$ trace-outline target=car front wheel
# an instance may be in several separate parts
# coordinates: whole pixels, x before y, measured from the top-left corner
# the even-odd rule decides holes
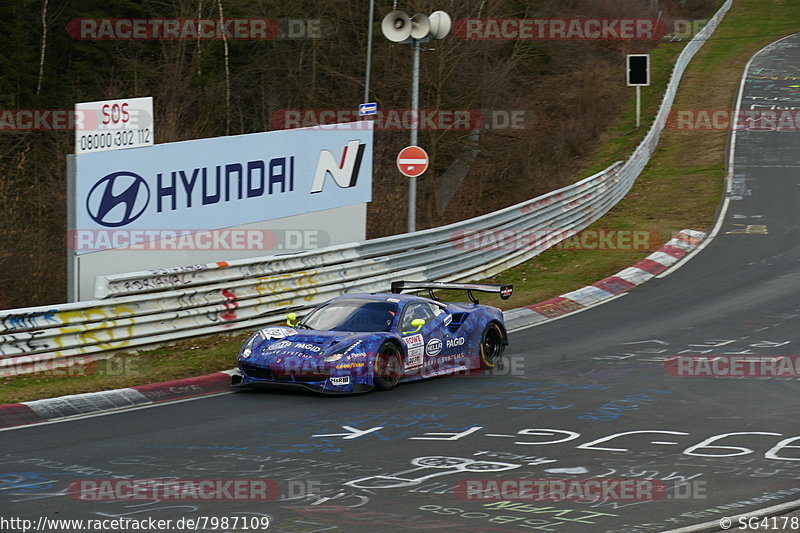
[[[377,389],[382,390],[389,390],[394,388],[398,383],[402,374],[402,356],[398,347],[394,343],[387,342],[381,346],[375,359],[374,374],[374,384]]]

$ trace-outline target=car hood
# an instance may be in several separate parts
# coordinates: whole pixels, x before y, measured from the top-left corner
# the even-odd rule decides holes
[[[254,334],[245,346],[250,348],[252,352],[250,360],[254,362],[259,361],[272,361],[278,358],[316,359],[350,349],[351,351],[359,347],[353,344],[363,344],[368,340],[376,337],[377,333],[355,333],[336,331],[297,330],[290,328],[266,328]]]

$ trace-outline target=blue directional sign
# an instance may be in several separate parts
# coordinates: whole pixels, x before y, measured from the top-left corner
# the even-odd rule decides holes
[[[363,116],[374,115],[377,113],[377,102],[371,102],[369,103],[365,103],[359,104],[359,116]]]

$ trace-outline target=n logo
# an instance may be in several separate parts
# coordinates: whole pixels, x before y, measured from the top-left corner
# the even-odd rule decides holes
[[[342,188],[347,188],[354,187],[356,184],[364,152],[366,145],[357,140],[351,140],[344,149],[340,163],[337,162],[332,152],[328,150],[321,150],[312,186],[311,193],[317,193],[322,191],[327,174],[330,174],[337,185]]]

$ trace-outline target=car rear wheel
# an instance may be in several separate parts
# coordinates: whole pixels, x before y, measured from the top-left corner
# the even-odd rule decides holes
[[[490,323],[485,329],[481,338],[480,353],[481,363],[481,367],[485,369],[494,368],[501,359],[504,350],[503,335],[499,327],[496,323]]]
[[[393,343],[387,342],[381,346],[375,359],[374,376],[374,384],[377,389],[382,390],[388,390],[392,389],[397,385],[402,374],[402,356],[399,348]]]

